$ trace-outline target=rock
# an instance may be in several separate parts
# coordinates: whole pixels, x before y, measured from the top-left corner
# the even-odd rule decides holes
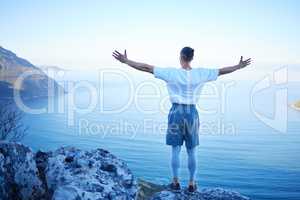
[[[134,199],[137,191],[137,185],[131,172],[128,168],[125,163],[108,152],[102,149],[98,149],[90,151],[85,151],[72,147],[63,147],[49,154],[47,161],[47,167],[45,170],[46,179],[49,190],[53,192],[52,200],[69,199]]]
[[[36,165],[39,172],[39,178],[42,180],[43,184],[43,188],[45,189],[44,198],[47,199],[51,199],[52,193],[49,191],[48,186],[46,180],[45,174],[45,170],[47,166],[48,160],[48,158],[51,154],[51,152],[46,153],[41,151],[38,151],[35,155],[34,160],[35,158]]]
[[[147,199],[154,200],[251,200],[247,197],[243,196],[239,193],[219,188],[205,189],[192,193],[187,192],[186,189],[182,189],[181,191],[177,192],[170,191],[167,186],[161,185],[159,185],[145,181],[141,180],[138,180],[139,191],[138,192],[137,196],[137,200],[149,200]]]
[[[141,179],[138,179],[138,187],[137,200],[147,200],[151,198],[154,194],[164,190],[168,188],[167,187],[162,185],[155,184]]]
[[[87,151],[82,150],[72,147],[64,147],[60,148],[55,151],[45,152],[39,151],[35,154],[27,147],[16,143],[0,142],[0,200],[13,199],[28,199],[37,200],[41,199],[64,200],[129,200],[135,199],[137,189],[137,185],[131,172],[125,163],[107,151],[102,149]]]
[[[211,189],[203,189],[197,192],[191,193],[188,192],[183,190],[177,193],[178,192],[175,193],[171,191],[165,190],[155,194],[150,200],[250,200],[250,199],[236,192],[226,190],[219,188],[215,188]]]
[[[29,148],[17,143],[0,142],[0,199],[41,199],[45,191],[43,187],[43,184],[39,177],[39,173],[34,159],[34,155]]]
[[[131,200],[135,199],[140,200],[235,200],[249,200],[249,198],[243,196],[238,193],[219,188],[209,189],[203,189],[192,194],[188,193],[184,190],[175,193],[171,191],[165,186],[156,184],[141,180],[138,181],[138,187],[133,175],[125,163],[106,150],[100,149],[87,151],[72,147],[62,147],[54,151],[45,152],[39,151],[35,154],[26,146],[16,143],[0,142],[0,199],[6,200],[10,199],[17,200],[46,200],[50,199],[55,200]]]

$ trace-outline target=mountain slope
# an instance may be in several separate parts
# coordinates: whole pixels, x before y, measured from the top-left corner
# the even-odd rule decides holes
[[[20,92],[22,98],[27,98],[25,99],[44,97],[57,95],[59,91],[63,93],[62,87],[58,85],[56,81],[50,78],[40,69],[35,66],[25,59],[19,57],[14,53],[0,46],[0,99],[13,97],[13,90]],[[49,90],[49,88],[53,88],[53,90]]]

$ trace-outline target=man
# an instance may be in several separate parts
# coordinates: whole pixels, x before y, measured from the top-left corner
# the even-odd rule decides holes
[[[168,127],[166,137],[166,144],[172,146],[172,154],[171,163],[173,176],[173,180],[169,187],[174,190],[180,190],[180,185],[178,175],[180,161],[179,154],[184,141],[185,142],[188,158],[189,180],[188,191],[192,192],[196,191],[195,177],[196,167],[196,154],[195,156],[196,147],[199,143],[199,138],[198,134],[199,128],[199,119],[197,110],[195,106],[199,98],[203,85],[207,82],[216,80],[218,76],[230,73],[243,68],[251,64],[251,58],[244,60],[241,56],[239,64],[219,69],[197,68],[192,68],[191,65],[194,55],[194,49],[185,46],[180,52],[180,62],[181,68],[162,68],[143,63],[133,61],[128,59],[126,49],[123,55],[117,51],[113,51],[113,57],[122,63],[124,63],[138,70],[154,74],[155,77],[164,80],[167,84],[168,91],[172,105],[168,117]]]

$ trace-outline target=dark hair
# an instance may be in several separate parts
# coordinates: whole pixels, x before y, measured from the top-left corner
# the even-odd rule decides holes
[[[194,55],[194,49],[193,49],[190,47],[185,47],[181,50],[180,54],[183,60],[189,62],[193,59]]]

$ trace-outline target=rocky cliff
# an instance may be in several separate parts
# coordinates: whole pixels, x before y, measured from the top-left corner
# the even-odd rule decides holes
[[[56,81],[48,77],[43,71],[26,60],[17,56],[16,54],[0,46],[0,99],[12,98],[14,89],[20,92],[21,97],[26,98],[36,98],[40,97],[53,96],[58,94],[58,92],[62,93],[65,91],[57,83]],[[51,88],[51,90],[48,89]]]
[[[165,186],[155,184],[141,180],[137,183],[132,173],[125,163],[107,151],[102,149],[98,149],[87,151],[72,147],[62,147],[54,151],[45,152],[39,151],[34,153],[26,146],[16,143],[0,142],[0,200],[46,200],[50,199],[57,200],[131,200],[135,199],[140,200],[247,200],[249,199],[235,192],[223,190],[219,188],[213,189],[203,189],[192,194],[187,193],[184,189],[182,191],[175,193],[171,191]]]
[[[91,200],[108,200],[112,199],[121,200],[129,200],[135,198],[137,190],[137,185],[131,172],[125,163],[107,151],[102,149],[87,151],[80,150],[72,147],[63,147],[51,152],[42,152],[40,151],[35,154],[27,147],[20,144],[1,142],[0,145],[0,199],[4,200],[13,199],[22,199],[26,200],[33,199],[73,200],[78,200],[82,199]]]

